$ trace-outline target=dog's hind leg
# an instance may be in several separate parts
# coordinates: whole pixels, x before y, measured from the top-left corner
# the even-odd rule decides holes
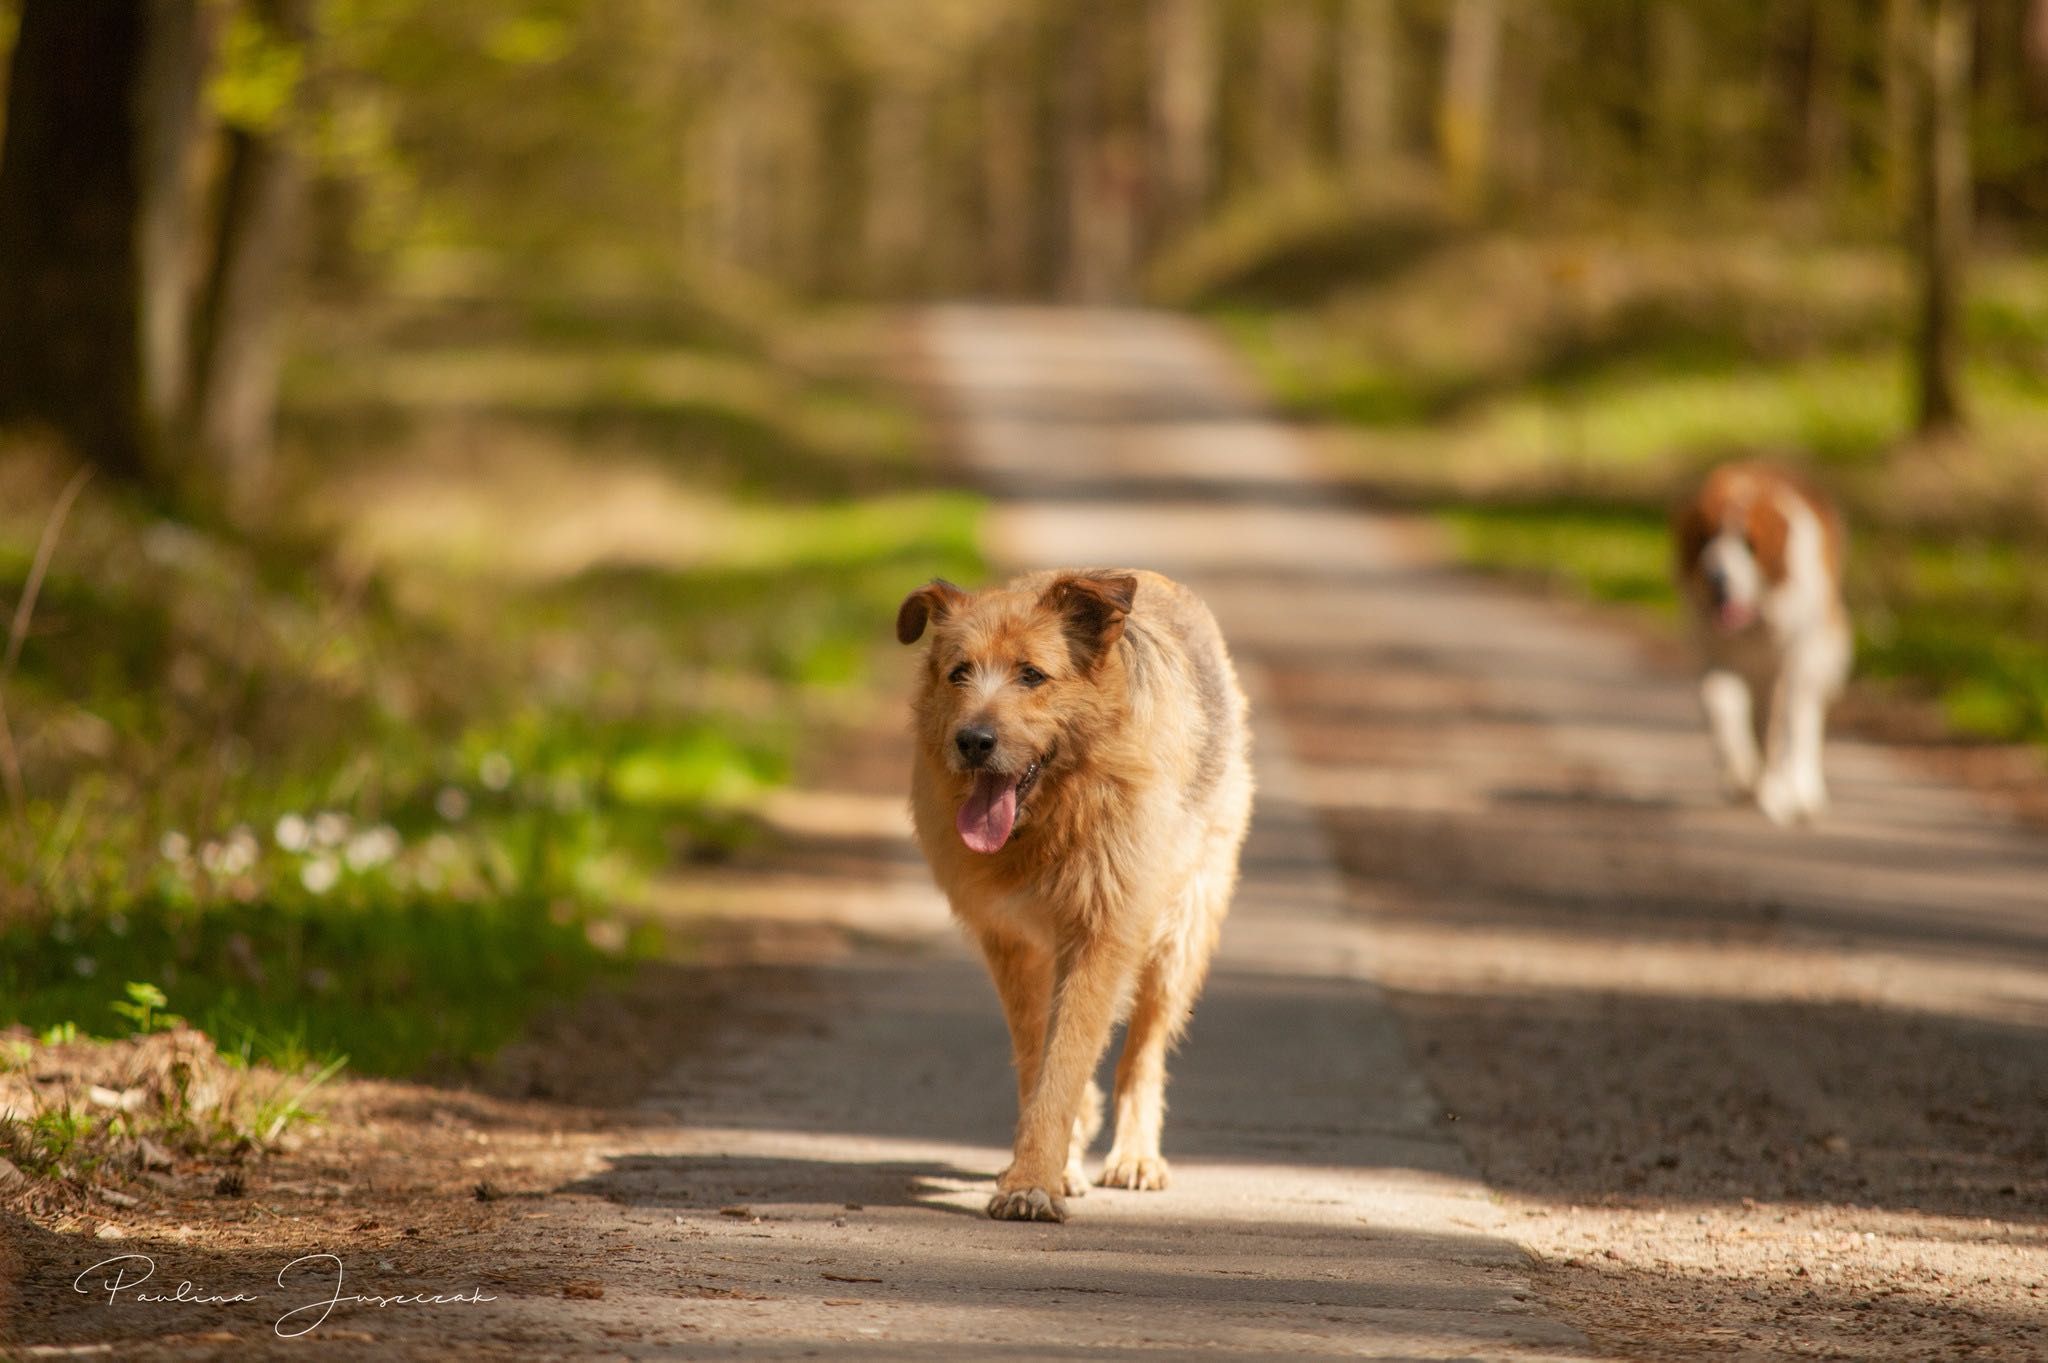
[[[1171,1173],[1161,1151],[1165,1098],[1167,1056],[1185,1029],[1206,975],[1221,912],[1204,900],[1211,892],[1205,878],[1196,881],[1181,930],[1162,946],[1142,971],[1116,1075],[1114,1142],[1099,1179],[1101,1186],[1145,1190],[1164,1189]]]

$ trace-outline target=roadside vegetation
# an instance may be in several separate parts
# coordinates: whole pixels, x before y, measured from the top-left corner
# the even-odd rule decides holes
[[[1852,532],[1851,593],[1863,676],[1938,702],[1952,727],[1969,736],[2048,743],[2048,260],[1990,253],[1974,265],[1964,388],[1971,400],[1968,435],[1908,439],[1911,380],[1903,337],[1907,279],[1895,250],[1803,235],[1658,226],[1492,230],[1460,225],[1423,207],[1362,212],[1334,198],[1200,240],[1161,268],[1160,291],[1213,313],[1289,413],[1343,433],[1331,446],[1349,476],[1380,498],[1430,510],[1468,562],[1545,580],[1592,598],[1672,612],[1666,511],[1703,469],[1728,458],[1761,457],[1804,469],[1842,500]],[[1329,240],[1347,243],[1342,259],[1327,256]]]
[[[43,542],[48,558],[5,688],[22,795],[0,834],[0,1027],[7,1025],[0,1152],[22,1172],[75,1178],[136,1164],[135,1141],[233,1151],[274,1137],[304,1113],[297,1096],[336,1071],[462,1077],[518,1032],[535,1011],[601,984],[664,944],[635,911],[650,880],[722,858],[756,833],[747,801],[788,774],[794,737],[855,699],[904,581],[976,574],[976,503],[930,487],[914,418],[876,382],[868,324],[809,319],[801,349],[774,335],[676,322],[613,342],[547,313],[537,318],[393,318],[366,352],[361,335],[310,346],[287,377],[276,511],[257,533],[173,518],[132,489],[89,481],[60,525],[50,519],[72,469],[38,446],[13,444],[0,464],[0,599],[21,600]],[[192,1039],[215,1042],[229,1069],[197,1060]],[[123,1038],[91,1061],[93,1038]]]

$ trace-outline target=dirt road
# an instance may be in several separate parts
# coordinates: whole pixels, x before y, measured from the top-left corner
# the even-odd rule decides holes
[[[87,1236],[37,1238],[17,1301],[39,1306],[24,1343],[155,1351],[167,1356],[383,1356],[1045,1358],[1096,1356],[1480,1358],[1713,1357],[2042,1358],[2048,1345],[2048,844],[1890,752],[1846,741],[1832,755],[1838,810],[1818,829],[1785,833],[1719,801],[1684,677],[1615,626],[1446,569],[1412,533],[1348,504],[1299,438],[1268,418],[1211,338],[1190,322],[1138,313],[950,309],[920,323],[923,372],[968,474],[1000,498],[993,550],[1006,564],[1143,563],[1188,579],[1215,605],[1254,695],[1261,801],[1244,884],[1211,985],[1173,1075],[1167,1193],[1092,1192],[1064,1228],[990,1223],[979,1214],[1013,1115],[999,1014],[906,841],[897,717],[850,736],[768,812],[784,835],[774,848],[665,891],[663,910],[705,934],[705,960],[657,977],[613,1030],[537,1057],[542,1071],[654,1073],[611,1113],[396,1090],[373,1103],[382,1163],[342,1173],[343,1121],[278,1173],[237,1235],[119,1231],[176,1275],[264,1285],[282,1248],[346,1256],[364,1290],[491,1290],[493,1302],[435,1309],[344,1307],[312,1338],[281,1344],[270,1327],[281,1299],[206,1310],[64,1298],[77,1271],[113,1250]],[[651,1026],[676,1043],[651,1066],[640,1040]]]

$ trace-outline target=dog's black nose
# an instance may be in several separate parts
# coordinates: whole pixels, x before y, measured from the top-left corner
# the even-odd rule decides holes
[[[1729,583],[1725,570],[1716,565],[1703,570],[1702,576],[1711,601],[1717,605],[1725,602],[1728,596]]]
[[[997,740],[994,729],[986,725],[969,724],[956,731],[955,743],[963,758],[970,767],[977,767],[983,764],[994,751]]]

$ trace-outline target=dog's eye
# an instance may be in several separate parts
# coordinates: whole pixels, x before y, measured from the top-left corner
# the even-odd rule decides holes
[[[962,662],[954,667],[948,674],[948,680],[955,685],[963,684],[969,676],[971,669],[970,663]]]
[[[1030,663],[1021,665],[1018,673],[1019,679],[1027,688],[1037,688],[1046,682],[1049,677]]]

